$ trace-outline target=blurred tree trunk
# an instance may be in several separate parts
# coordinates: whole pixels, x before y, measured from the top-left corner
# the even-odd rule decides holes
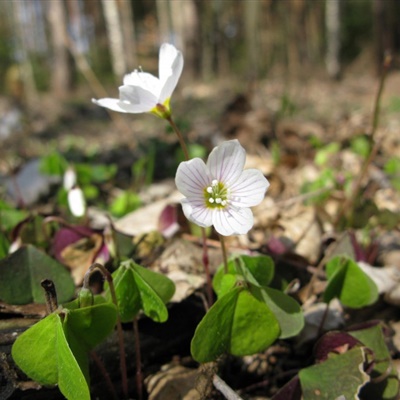
[[[71,71],[69,61],[69,55],[66,40],[67,25],[66,16],[66,11],[62,0],[53,0],[47,3],[48,11],[48,16],[53,57],[51,83],[52,91],[57,97],[62,98],[66,96],[71,86]]]
[[[123,35],[116,0],[102,0],[103,10],[108,38],[113,71],[118,80],[119,81],[127,71],[127,65],[124,50],[124,46]]]
[[[37,90],[34,78],[33,69],[29,54],[25,36],[23,32],[23,23],[21,16],[25,13],[22,9],[26,5],[22,2],[13,2],[9,4],[12,8],[14,25],[13,26],[16,44],[21,58],[21,67],[13,66],[11,71],[14,71],[13,74],[12,82],[7,82],[7,86],[13,86],[14,88],[9,91],[14,100],[20,105],[27,105],[27,109],[30,109],[30,105],[37,101]],[[9,69],[7,76],[9,76]]]
[[[123,42],[125,50],[125,55],[127,70],[132,71],[137,65],[136,42],[135,38],[134,21],[132,5],[131,1],[123,0],[118,0],[118,4],[120,11],[122,32],[123,38]]]
[[[258,80],[259,76],[259,63],[261,51],[260,44],[260,33],[261,25],[260,27],[261,5],[261,1],[248,1],[244,3],[245,11],[244,9],[245,27],[245,37],[247,56],[247,61],[249,66],[248,70],[250,75],[249,78],[254,81]]]
[[[326,65],[327,71],[329,75],[332,79],[338,79],[340,75],[340,24],[340,0],[326,0],[325,5],[325,14],[326,36]]]
[[[172,24],[174,33],[176,33],[176,45],[185,53],[185,73],[192,78],[199,76],[200,71],[199,42],[199,21],[198,10],[194,1],[192,0],[187,0],[183,1],[170,1],[171,8]]]
[[[171,25],[170,13],[169,0],[156,0],[157,14],[158,23],[159,29],[159,33],[160,43],[166,42],[170,42],[173,40],[171,36],[171,30],[172,32]]]

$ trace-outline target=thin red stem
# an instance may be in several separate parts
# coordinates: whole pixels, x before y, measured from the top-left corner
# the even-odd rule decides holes
[[[120,366],[122,382],[122,388],[124,396],[127,400],[129,398],[128,381],[127,377],[127,373],[124,338],[121,321],[118,312],[117,317],[117,329],[119,345],[120,357]],[[88,288],[90,275],[96,269],[100,270],[103,275],[107,281],[109,285],[112,301],[118,309],[118,304],[116,296],[115,289],[112,276],[108,270],[100,263],[94,263],[89,269],[85,276],[83,284],[84,287]]]
[[[138,399],[141,400],[143,399],[143,380],[142,369],[141,356],[140,339],[139,335],[138,320],[136,316],[133,321],[133,325],[135,341],[135,345],[136,365],[136,379],[137,391]]]

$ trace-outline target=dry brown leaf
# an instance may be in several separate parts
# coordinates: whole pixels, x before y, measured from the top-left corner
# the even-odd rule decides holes
[[[181,399],[184,400],[200,400],[202,395],[195,389],[196,383],[199,373],[197,369],[192,369],[179,365],[169,364],[163,366],[160,371],[153,375],[151,375],[145,379],[145,383],[149,396],[149,400]]]
[[[102,235],[94,233],[90,237],[86,237],[64,248],[61,254],[65,264],[71,269],[71,274],[76,285],[80,285],[82,283],[84,276],[88,269],[95,260],[96,255],[100,249],[103,243]]]

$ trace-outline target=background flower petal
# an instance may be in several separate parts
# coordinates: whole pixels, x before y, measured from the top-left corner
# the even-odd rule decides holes
[[[119,87],[120,95],[120,107],[125,109],[129,112],[134,113],[147,112],[151,110],[155,107],[157,103],[157,99],[154,94],[140,87],[127,85]]]
[[[150,92],[158,99],[160,95],[161,91],[161,81],[156,77],[152,74],[135,70],[131,73],[124,76],[123,83],[124,87],[125,85],[132,86],[136,86],[146,90]]]
[[[208,227],[212,225],[213,218],[213,214],[215,210],[205,207],[204,202],[204,198],[202,201],[196,200],[198,201],[194,201],[187,199],[182,199],[182,206],[185,217],[192,222],[202,227]]]
[[[217,210],[213,213],[213,223],[214,227],[218,233],[224,236],[227,236],[239,234],[245,234],[252,228],[254,221],[252,211],[248,208],[238,208],[228,207],[228,208]]]
[[[246,153],[244,149],[240,144],[238,140],[232,140],[225,142],[213,149],[208,158],[207,165],[212,179],[216,179],[228,185],[236,181],[240,176],[243,171],[246,157]]]
[[[204,162],[199,158],[194,158],[192,160],[180,163],[176,173],[175,182],[178,189],[184,196],[190,199],[202,199],[204,205],[204,189],[210,185],[211,181],[208,175],[206,166]]]
[[[235,206],[244,207],[252,207],[258,205],[262,201],[269,186],[269,183],[260,170],[254,169],[248,169],[243,171],[239,179],[230,186],[230,203]]]
[[[105,98],[97,100],[92,98],[92,102],[98,105],[109,109],[114,111],[126,113],[129,112],[124,108],[121,107],[119,99],[108,98]]]
[[[159,98],[161,103],[163,103],[169,98],[170,98],[176,86],[181,75],[183,69],[184,61],[182,54],[183,53],[177,52],[176,58],[174,60],[171,66],[167,68],[166,66],[160,67],[160,80],[162,85]]]

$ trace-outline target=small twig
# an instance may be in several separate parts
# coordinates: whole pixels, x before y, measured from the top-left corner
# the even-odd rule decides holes
[[[109,374],[100,358],[99,357],[96,352],[92,351],[90,354],[91,358],[93,359],[100,371],[106,383],[111,395],[114,400],[118,400],[118,397],[114,386],[109,375]]]
[[[121,321],[118,312],[117,317],[117,328],[119,344],[120,358],[120,365],[122,380],[122,388],[125,399],[129,397],[127,374],[126,360],[125,351],[124,339]],[[112,277],[110,273],[102,264],[98,263],[93,263],[85,275],[83,283],[83,286],[87,288],[89,287],[89,282],[90,276],[96,269],[100,270],[103,275],[107,281],[109,285],[111,297],[114,304],[118,310],[118,304]]]
[[[216,373],[213,377],[213,384],[216,389],[222,393],[227,400],[243,400],[232,388],[227,385],[225,381],[220,378]]]
[[[41,281],[41,285],[45,291],[45,296],[47,313],[50,314],[55,311],[58,307],[58,304],[56,291],[55,286],[53,281],[48,279],[46,279]]]

